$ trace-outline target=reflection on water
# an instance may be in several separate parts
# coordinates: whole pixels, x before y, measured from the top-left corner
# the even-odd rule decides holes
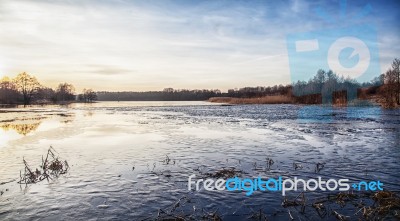
[[[38,123],[20,124],[1,124],[0,127],[5,131],[11,130],[11,129],[16,131],[19,134],[26,135],[32,131],[35,131],[39,126],[41,122],[36,122]]]
[[[324,179],[331,178],[349,178],[353,180],[381,180],[388,190],[400,191],[399,158],[400,111],[396,110],[383,111],[375,107],[326,109],[314,106],[307,107],[307,111],[296,105],[265,105],[219,106],[201,102],[107,102],[90,105],[78,104],[68,107],[54,107],[11,113],[1,113],[0,120],[3,124],[22,124],[7,120],[42,117],[39,126],[25,135],[19,134],[13,129],[0,129],[0,137],[7,133],[7,138],[0,142],[0,183],[18,179],[19,170],[23,169],[22,158],[35,165],[40,165],[42,155],[52,145],[71,166],[70,172],[59,179],[22,188],[12,182],[0,186],[0,190],[10,189],[0,197],[0,220],[17,218],[21,220],[38,219],[60,220],[67,219],[122,219],[139,220],[156,217],[160,209],[170,208],[184,195],[194,202],[184,211],[193,211],[193,205],[200,211],[218,211],[222,217],[229,220],[246,219],[255,211],[263,210],[270,220],[288,220],[288,209],[281,207],[282,199],[280,193],[266,192],[256,192],[250,198],[239,192],[187,192],[187,177],[193,173],[199,178],[203,174],[215,172],[222,168],[234,167],[240,169],[248,177],[290,177],[297,176],[305,179],[320,176]],[[316,220],[315,211],[307,211],[308,218],[293,209],[290,214],[303,220]],[[305,193],[310,203],[321,194],[316,193]],[[324,168],[316,174],[315,168],[318,163],[324,163]],[[355,211],[345,211],[344,214],[354,218]],[[275,160],[273,165],[268,165],[267,158]],[[334,216],[328,215],[325,220],[336,220]],[[171,163],[166,163],[166,158],[171,159]],[[292,165],[301,165],[300,170]],[[297,192],[288,197],[297,197]]]
[[[75,118],[75,113],[66,113],[60,112],[56,110],[48,110],[44,112],[42,110],[44,109],[35,110],[37,109],[24,109],[20,110],[16,109],[6,109],[0,110],[2,114],[0,117],[0,132],[2,129],[2,134],[3,138],[1,140],[5,140],[5,136],[11,135],[14,130],[17,134],[25,136],[31,134],[39,129],[44,131],[58,127],[57,122],[65,124],[71,123]]]

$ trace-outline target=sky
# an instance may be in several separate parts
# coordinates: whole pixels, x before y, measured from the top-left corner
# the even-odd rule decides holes
[[[92,88],[97,91],[137,91],[160,90],[169,87],[180,89],[226,89],[250,86],[269,86],[277,84],[289,84],[293,79],[293,71],[304,63],[313,64],[313,59],[295,60],[288,50],[288,36],[300,33],[341,33],[344,27],[351,31],[354,26],[367,24],[376,28],[374,32],[381,73],[388,69],[393,59],[400,56],[400,24],[400,1],[395,0],[371,1],[317,1],[294,0],[272,1],[232,1],[212,0],[208,1],[164,0],[112,0],[38,0],[34,1],[22,0],[0,0],[0,77],[6,75],[12,77],[25,71],[37,77],[42,84],[53,87],[62,82],[72,83],[78,92],[85,88]],[[359,16],[367,5],[371,10]],[[320,43],[332,44],[322,39]],[[329,38],[322,34],[320,38]]]

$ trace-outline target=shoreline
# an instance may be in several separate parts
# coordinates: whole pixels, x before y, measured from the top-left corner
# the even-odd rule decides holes
[[[225,97],[212,97],[207,100],[209,102],[213,103],[232,104],[230,105],[239,104],[295,104],[294,99],[288,96],[281,95],[278,95],[274,96],[269,96],[250,98],[245,98]]]
[[[378,106],[387,109],[399,109],[400,106],[397,106],[390,108],[385,107],[380,101],[377,97],[372,97],[365,99],[355,99],[348,102],[340,102],[336,104],[325,104],[321,102],[311,102],[313,103],[299,102],[297,97],[288,96],[280,95],[275,96],[268,96],[252,98],[246,98],[224,97],[213,97],[207,100],[207,102],[214,103],[219,103],[225,106],[238,105],[246,105],[269,104],[282,104],[305,105],[331,105],[335,107],[359,106]]]

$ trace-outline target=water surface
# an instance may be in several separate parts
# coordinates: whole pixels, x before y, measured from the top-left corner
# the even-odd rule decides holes
[[[155,219],[160,210],[170,211],[179,199],[188,199],[174,212],[187,213],[198,211],[216,212],[227,220],[247,219],[260,210],[273,220],[288,220],[288,209],[281,206],[282,196],[276,192],[256,192],[249,198],[243,192],[209,192],[205,191],[191,192],[187,191],[187,177],[195,173],[199,178],[204,174],[214,172],[222,168],[233,167],[241,170],[246,177],[291,177],[314,178],[318,176],[325,178],[348,178],[354,180],[379,180],[385,183],[385,190],[400,191],[400,148],[400,110],[383,110],[378,107],[360,107],[334,108],[315,106],[277,105],[258,105],[224,106],[201,102],[101,102],[93,104],[75,104],[68,106],[56,106],[0,109],[0,189],[3,193],[0,197],[0,220],[24,220],[33,219],[56,220],[65,219],[83,220],[112,219]],[[50,146],[54,147],[61,158],[66,159],[71,167],[67,174],[51,181],[27,186],[17,184],[20,172],[23,168],[22,159],[27,160],[32,167],[39,167],[42,157]],[[290,207],[292,216],[307,220],[320,219],[314,211],[309,210],[305,215]],[[318,162],[326,165],[316,174],[315,167]],[[323,193],[305,193],[310,200]],[[273,159],[275,163],[268,169],[267,158]],[[295,170],[292,163],[301,164],[303,168]],[[327,215],[324,220],[335,220],[334,216]],[[345,215],[352,216],[354,211],[345,211]],[[288,197],[295,197],[299,193],[293,193]]]

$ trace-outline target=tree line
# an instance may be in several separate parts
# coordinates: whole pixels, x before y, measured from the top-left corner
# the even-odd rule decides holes
[[[0,81],[0,104],[22,104],[26,105],[35,104],[63,103],[69,102],[77,100],[84,102],[92,102],[97,99],[96,93],[91,89],[84,89],[83,93],[76,96],[75,93],[75,89],[73,85],[68,83],[61,83],[54,89],[44,86],[38,81],[36,77],[32,76],[25,72],[18,74],[15,78],[11,79],[8,77],[3,77]]]
[[[330,70],[327,71],[320,69],[315,76],[307,81],[299,81],[293,84],[293,95],[297,97],[303,97],[315,95],[320,95],[319,98],[321,103],[333,103],[333,95],[337,92],[342,91],[346,93],[346,100],[352,100],[357,98],[361,88],[373,88],[378,89],[384,82],[382,76],[376,77],[369,82],[360,83],[353,79],[340,76]]]
[[[207,100],[212,97],[227,97],[246,98],[259,97],[271,95],[286,95],[290,93],[291,85],[282,86],[284,85],[277,85],[270,87],[246,87],[238,89],[231,89],[226,92],[222,92],[218,89],[206,89],[198,90],[180,89],[166,88],[162,91],[133,92],[129,91],[125,92],[111,92],[105,91],[97,92],[98,100],[103,101],[202,101]]]
[[[340,92],[345,92],[342,94],[346,96],[348,100],[359,98],[363,91],[367,95],[378,97],[380,102],[386,107],[391,107],[400,106],[400,59],[395,58],[393,61],[391,67],[384,73],[367,82],[358,82],[354,79],[341,77],[330,70],[329,71],[319,70],[315,76],[307,81],[299,81],[293,84],[293,95],[297,97],[309,97],[318,98],[322,100],[321,103],[333,103],[334,95],[340,95]]]
[[[308,80],[300,81],[287,85],[278,85],[265,87],[261,86],[255,87],[246,87],[238,89],[230,89],[226,92],[222,92],[217,89],[209,90],[205,89],[201,90],[194,90],[166,88],[162,91],[134,92],[127,91],[125,92],[112,92],[102,91],[97,93],[99,100],[104,101],[178,101],[183,100],[187,101],[206,100],[213,97],[253,98],[259,98],[267,96],[271,96],[282,95],[291,97],[297,103],[334,103],[335,96],[340,97],[346,96],[345,102],[349,101],[353,99],[372,96],[379,97],[381,103],[385,106],[389,107],[400,106],[400,74],[399,72],[400,60],[395,58],[391,68],[384,73],[367,82],[358,82],[354,79],[346,78],[335,73],[331,70],[318,70],[315,76]]]
[[[256,98],[260,97],[282,95],[291,97],[299,103],[332,103],[335,95],[341,96],[345,96],[349,99],[354,99],[360,97],[360,89],[364,88],[364,94],[372,95],[380,97],[384,106],[391,107],[400,106],[400,59],[395,58],[393,62],[391,68],[384,73],[367,82],[358,82],[354,79],[341,77],[330,70],[318,70],[315,76],[307,81],[300,81],[287,85],[278,85],[265,87],[261,86],[255,87],[246,87],[238,89],[230,89],[226,92],[222,92],[218,89],[208,90],[209,89],[197,90],[166,88],[162,91],[132,92],[133,91],[117,92],[111,92],[105,91],[95,92],[91,89],[84,89],[81,94],[75,95],[75,89],[72,84],[64,83],[60,83],[56,89],[49,88],[41,85],[35,77],[23,72],[13,79],[5,77],[0,81],[0,103],[11,104],[15,104],[22,103],[26,105],[33,103],[62,103],[76,100],[83,102],[92,102],[96,100],[103,101],[196,101],[207,100],[213,97]]]

